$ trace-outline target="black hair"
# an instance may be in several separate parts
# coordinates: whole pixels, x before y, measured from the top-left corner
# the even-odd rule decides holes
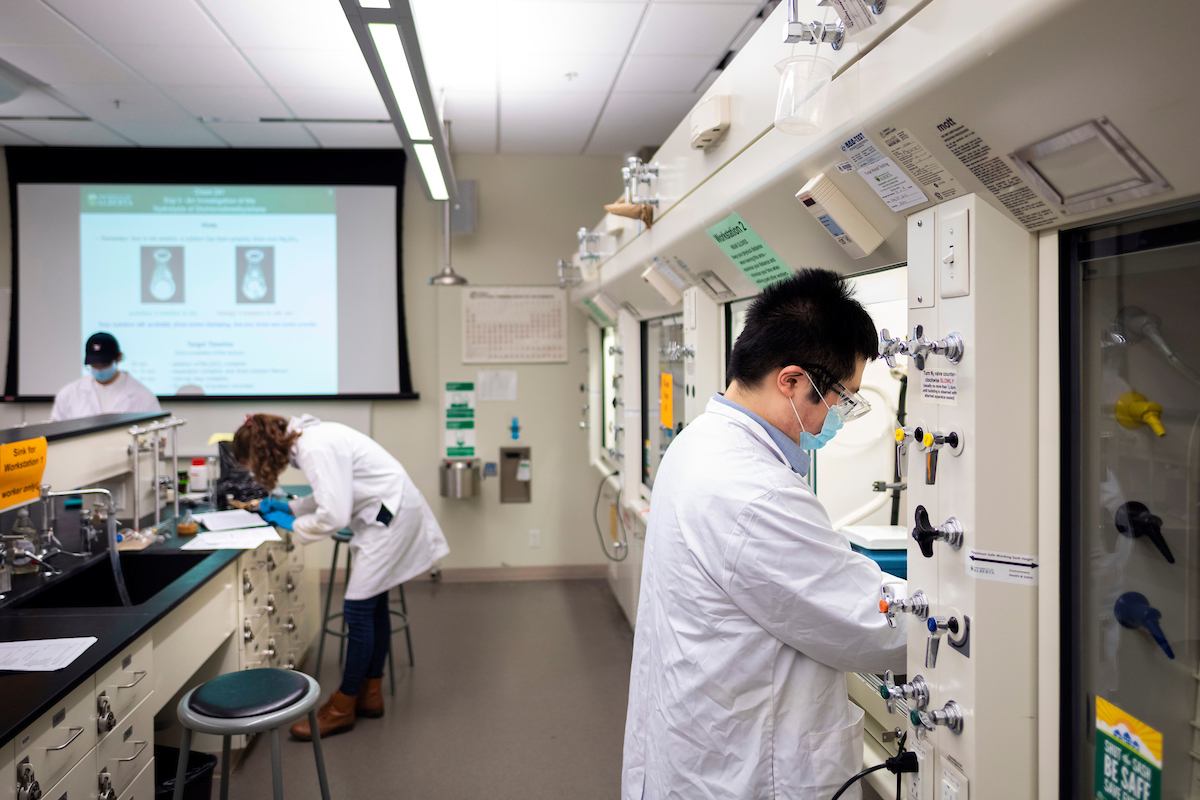
[[[728,380],[755,387],[773,371],[791,365],[801,366],[810,374],[820,393],[828,392],[831,386],[853,376],[859,356],[871,361],[878,356],[878,340],[875,325],[864,308],[853,296],[852,289],[840,275],[828,270],[811,268],[801,270],[791,277],[765,288],[748,309],[745,327],[732,348],[727,373]]]

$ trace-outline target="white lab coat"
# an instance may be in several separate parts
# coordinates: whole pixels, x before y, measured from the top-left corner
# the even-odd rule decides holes
[[[752,800],[828,800],[840,785],[863,767],[862,712],[848,701],[845,672],[904,670],[904,625],[891,630],[878,607],[883,575],[875,563],[851,550],[845,537],[833,531],[827,513],[760,424],[738,410],[712,400],[707,409],[673,441],[657,472],[651,503],[632,666],[622,781],[622,800]],[[857,788],[842,797],[860,797]]]
[[[368,599],[433,568],[436,562],[450,553],[447,543],[431,509],[401,464],[373,439],[347,426],[307,416],[290,419],[289,429],[301,431],[291,451],[292,463],[304,473],[313,493],[289,503],[295,516],[294,530],[303,544],[319,541],[348,526],[354,533],[350,546],[354,558],[345,598],[352,600]],[[393,515],[387,525],[379,520],[381,506]]]
[[[52,422],[113,413],[158,412],[162,409],[155,395],[141,383],[124,371],[120,371],[114,381],[107,385],[102,385],[90,376],[82,376],[63,387],[56,395],[51,415]]]

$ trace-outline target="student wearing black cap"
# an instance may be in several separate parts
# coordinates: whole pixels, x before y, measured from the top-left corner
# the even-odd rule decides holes
[[[118,365],[122,358],[117,340],[110,333],[98,332],[89,337],[84,348],[84,363],[90,373],[66,385],[56,396],[50,418],[55,421],[79,418],[111,413],[152,412],[161,410],[157,397],[129,374],[119,370]]]

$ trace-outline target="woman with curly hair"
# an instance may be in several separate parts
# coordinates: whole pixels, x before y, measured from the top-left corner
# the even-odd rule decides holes
[[[234,436],[234,455],[266,490],[274,489],[280,474],[289,464],[302,470],[312,490],[311,495],[288,502],[270,497],[261,502],[259,511],[269,523],[294,532],[301,543],[320,541],[347,527],[354,531],[350,545],[355,565],[345,591],[344,616],[348,630],[348,644],[341,686],[319,710],[317,720],[321,737],[352,729],[358,716],[379,717],[384,712],[381,682],[390,636],[388,593],[394,587],[432,569],[450,550],[429,506],[400,463],[375,441],[352,428],[306,415],[291,419],[265,414],[249,415]],[[291,727],[292,736],[305,740],[312,738],[307,718]]]

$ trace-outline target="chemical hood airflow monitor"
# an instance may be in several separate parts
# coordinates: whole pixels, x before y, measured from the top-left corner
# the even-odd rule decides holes
[[[854,259],[860,259],[870,254],[883,242],[883,238],[835,184],[822,173],[811,179],[796,195],[797,200],[822,226],[834,240]]]

